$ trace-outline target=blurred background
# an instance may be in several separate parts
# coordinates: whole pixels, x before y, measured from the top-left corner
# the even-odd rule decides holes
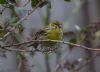
[[[40,8],[39,6],[27,19],[22,22],[23,27],[24,25],[24,30],[20,35],[20,42],[27,41],[31,39],[32,38],[32,34],[34,33],[48,24],[53,22],[53,21],[57,20],[63,23],[63,41],[69,41],[75,43],[80,42],[77,44],[81,44],[91,48],[100,48],[100,23],[99,19],[100,11],[100,0],[49,0],[49,3]],[[23,60],[17,59],[17,52],[10,51],[5,51],[1,50],[0,53],[0,72],[100,72],[100,64],[99,51],[96,51],[86,50],[80,47],[75,47],[65,44],[62,43],[61,46],[62,47],[60,53],[61,54],[52,52],[47,55],[44,53],[38,52],[34,53],[31,57],[30,53],[24,53],[24,55],[25,59]],[[14,9],[17,14],[19,17],[19,19],[23,18],[30,10],[34,9],[34,6],[32,9],[31,2],[27,3],[30,0],[17,0],[18,2],[17,6],[14,6]],[[13,17],[12,10],[8,9],[10,8],[5,8],[5,9],[0,16],[0,24],[4,24],[7,22],[11,21]],[[0,43],[3,44],[5,42],[7,45],[10,41],[10,45],[13,41],[12,42],[12,37],[8,37],[4,42],[1,41]],[[98,31],[99,33],[99,39],[95,40],[91,37],[95,36],[95,35]],[[91,33],[89,34],[84,33],[83,28],[88,29],[88,31]],[[4,6],[0,5],[0,10],[1,12],[4,8]],[[91,29],[91,27],[87,28],[87,26],[90,26],[93,25]],[[19,66],[20,63],[23,66]],[[85,39],[85,40],[80,41],[82,40],[80,39]],[[85,35],[86,39],[84,38]],[[27,5],[24,4],[28,3],[27,4]],[[96,27],[93,26],[96,25]]]

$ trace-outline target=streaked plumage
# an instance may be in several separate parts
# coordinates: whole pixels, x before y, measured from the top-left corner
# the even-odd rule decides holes
[[[42,29],[41,28],[38,32],[37,31],[35,35],[34,33],[34,35],[33,38],[34,36],[33,40],[49,40],[47,39],[52,40],[62,40],[62,34],[63,36],[62,31],[62,24],[58,21],[54,21],[54,22],[50,24],[46,27]],[[57,43],[53,42],[34,42],[33,46],[36,48],[40,45],[42,46],[40,47],[52,47]]]

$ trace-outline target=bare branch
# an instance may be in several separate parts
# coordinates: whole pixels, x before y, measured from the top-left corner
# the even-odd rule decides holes
[[[29,4],[31,0],[29,0],[22,6],[24,7]]]
[[[30,46],[27,46],[28,44],[36,42],[49,42],[47,41],[54,42],[61,43],[69,45],[73,45],[79,48],[80,48],[92,51],[100,51],[100,48],[91,48],[81,45],[68,42],[64,41],[56,40],[32,40],[30,41],[19,43],[8,45],[1,46],[3,45],[0,46],[3,50],[4,49],[12,51],[17,51],[28,52],[32,52],[28,50],[29,51],[26,50],[18,49],[6,48],[9,47],[18,46],[22,45],[26,45],[27,48],[28,47]]]
[[[88,65],[90,63],[96,58],[100,56],[100,53],[97,54],[93,57],[87,60],[87,62],[75,70],[76,71],[78,72],[79,71],[84,67]]]
[[[36,52],[40,52],[44,53],[45,52],[53,51],[58,48],[46,50],[40,50],[36,49],[32,50],[20,49],[13,48],[9,48],[1,46],[0,47],[0,48],[8,51],[14,51],[18,52],[16,51],[21,52],[34,52],[32,53]]]
[[[80,72],[81,69],[85,67],[94,60],[98,57],[100,56],[100,53],[97,53],[94,57],[90,58],[87,60],[86,61],[84,64],[75,69],[71,68],[69,68],[73,71],[71,72]],[[57,65],[54,72],[59,72],[57,71],[61,68],[66,68],[64,67],[65,65],[68,69],[71,65],[71,64],[67,62],[67,59],[64,59],[62,62],[62,63],[57,64]]]
[[[31,10],[28,14],[25,15],[27,16],[25,16],[19,20],[16,24],[17,25],[24,21],[25,20],[37,9],[42,3],[41,1],[33,8],[35,9]],[[15,27],[13,27],[9,30],[11,31],[9,32],[2,38],[0,38],[0,40],[1,40],[8,36],[11,32],[15,30]],[[31,1],[29,0],[27,3],[29,3]]]
[[[39,2],[30,13],[29,13],[24,17],[17,22],[16,25],[20,24],[22,22],[28,18],[40,5],[42,2]]]

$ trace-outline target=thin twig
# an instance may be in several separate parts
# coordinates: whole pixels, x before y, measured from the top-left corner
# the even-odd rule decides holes
[[[93,61],[93,60],[99,56],[100,56],[100,53],[97,54],[93,57],[88,60],[87,61],[87,62],[75,70],[76,71],[78,72],[79,71],[84,67],[86,66]]]
[[[1,39],[0,37],[0,41],[1,41],[7,37],[9,34],[10,36],[10,32],[7,32]]]
[[[18,21],[17,22],[15,25],[17,26],[18,25],[29,17],[40,5],[42,2],[39,2],[34,8],[33,10],[32,10],[25,16]],[[4,35],[6,36],[0,39],[1,40],[6,37],[13,31],[15,30],[15,27],[13,27],[9,30],[11,31],[6,34],[8,35]]]
[[[32,41],[28,41],[20,43],[19,43],[8,45],[3,46],[3,47],[7,47],[18,46],[25,44],[29,44],[33,42],[49,42],[47,41],[52,42],[63,43],[64,44],[73,45],[77,47],[82,48],[87,50],[96,51],[100,51],[100,48],[90,48],[83,45],[76,44],[69,42],[57,40],[30,40]]]
[[[22,6],[24,7],[30,3],[30,0],[29,0]]]
[[[77,69],[73,69],[73,71],[71,72],[80,72],[80,70],[86,66],[98,57],[100,56],[100,53],[97,54],[93,57],[87,60],[85,64],[82,65],[78,68]],[[57,72],[57,70],[61,68],[61,63],[57,65],[55,71],[53,72]],[[63,59],[64,63],[62,64],[65,64],[67,62],[64,60]],[[72,70],[72,69],[71,68],[71,70]]]
[[[17,22],[16,25],[20,24],[22,22],[28,18],[40,5],[42,2],[39,2],[30,13],[29,13],[24,17]]]
[[[21,49],[11,48],[0,46],[1,49],[9,51],[14,51],[18,52],[16,51],[21,52],[34,52],[32,53],[36,52],[40,52],[44,53],[45,52],[53,51],[58,48],[55,48],[47,50],[41,50],[37,49],[31,50]]]

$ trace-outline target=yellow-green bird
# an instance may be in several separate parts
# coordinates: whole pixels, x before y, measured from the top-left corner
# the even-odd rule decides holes
[[[37,32],[35,33],[37,34],[34,34],[33,38],[34,36],[33,40],[62,40],[63,35],[62,30],[62,23],[58,21],[55,21],[51,23],[46,27],[42,29],[41,29]],[[47,41],[49,42],[34,42],[33,45],[36,49],[40,44],[41,46],[42,47],[50,47],[48,48],[55,47],[53,46],[57,44],[57,42],[53,42]]]

